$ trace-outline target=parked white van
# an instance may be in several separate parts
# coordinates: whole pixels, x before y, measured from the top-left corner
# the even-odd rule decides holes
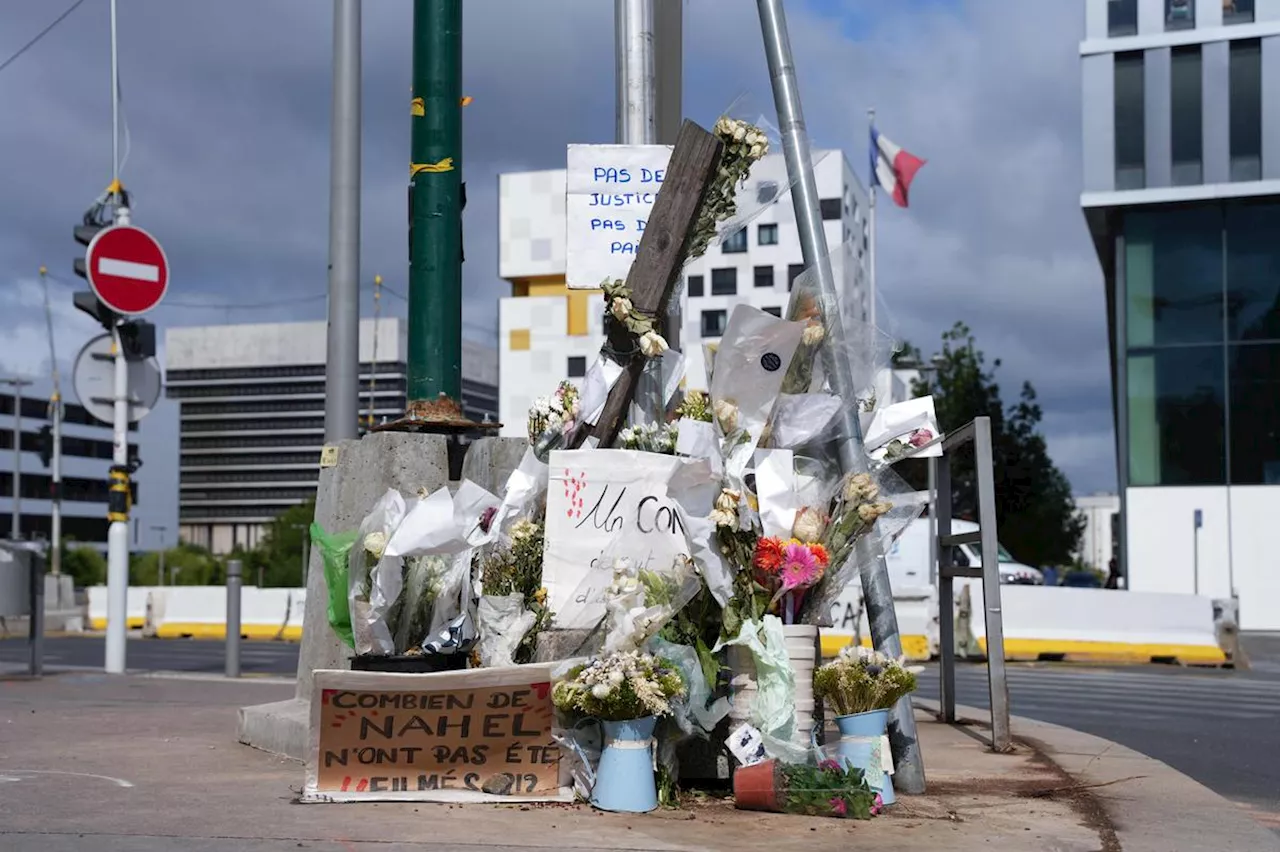
[[[895,591],[932,586],[929,565],[929,518],[921,517],[913,521],[899,537],[886,555],[891,584]],[[1038,569],[1020,563],[1001,545],[998,549],[1000,581],[1007,584],[1043,585],[1045,579]],[[976,544],[953,545],[953,563],[961,566],[980,567],[981,563],[980,547]],[[951,524],[953,534],[978,531],[978,525],[972,522],[956,519]]]

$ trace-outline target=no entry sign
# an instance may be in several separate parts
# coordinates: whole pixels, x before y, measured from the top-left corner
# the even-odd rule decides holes
[[[104,305],[119,314],[134,315],[145,313],[158,305],[167,290],[168,276],[167,259],[159,243],[143,229],[127,225],[118,225],[101,230],[89,244],[86,254],[87,278],[94,293]]]

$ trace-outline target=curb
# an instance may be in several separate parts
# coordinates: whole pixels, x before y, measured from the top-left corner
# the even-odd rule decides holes
[[[1111,741],[1062,726],[1018,716],[1010,716],[1013,735],[1041,753],[1084,787],[1084,792],[1100,801],[1123,852],[1280,852],[1280,837],[1258,824],[1239,806],[1161,761]],[[990,712],[957,704],[957,718],[989,726]],[[915,698],[912,702],[930,714],[938,712],[938,701]]]

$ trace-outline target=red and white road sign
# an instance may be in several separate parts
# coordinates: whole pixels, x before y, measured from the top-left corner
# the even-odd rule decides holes
[[[119,314],[138,315],[155,308],[161,301],[167,289],[169,271],[165,254],[159,243],[146,230],[130,225],[118,225],[103,229],[91,241],[86,252],[87,278],[94,293],[103,304]]]

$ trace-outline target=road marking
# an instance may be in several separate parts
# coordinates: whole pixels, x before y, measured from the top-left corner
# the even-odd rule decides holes
[[[146,264],[110,258],[102,257],[98,259],[98,274],[132,279],[154,283],[159,283],[161,269],[158,265]]]
[[[126,780],[114,777],[94,774],[65,771],[16,769],[6,769],[2,771],[7,774],[0,777],[8,781],[18,781],[27,780],[20,776],[29,775],[60,775],[100,779],[111,782],[121,787],[128,788],[135,787],[132,783]]]

